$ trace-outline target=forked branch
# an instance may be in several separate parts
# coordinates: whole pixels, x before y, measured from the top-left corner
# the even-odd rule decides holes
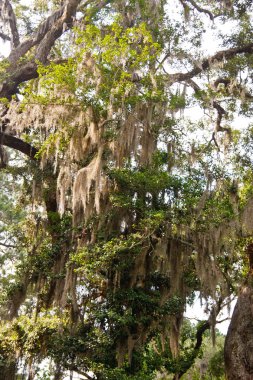
[[[52,14],[43,22],[39,26],[37,31],[29,38],[20,44],[17,48],[12,50],[8,58],[11,63],[15,63],[30,50],[33,46],[38,46],[37,49],[36,58],[45,61],[48,53],[54,43],[60,36],[64,31],[63,25],[65,24],[69,27],[71,27],[73,23],[73,17],[79,4],[81,0],[66,0],[62,6]],[[45,43],[49,43],[49,51],[47,50],[44,56],[42,56],[43,47]]]
[[[221,126],[222,118],[227,115],[227,112],[217,101],[213,100],[212,103],[213,108],[215,108],[217,112],[217,115],[215,127],[210,141],[209,140],[208,146],[213,142],[218,149],[219,151],[219,146],[217,142],[216,136],[217,132],[227,132],[230,136],[231,132],[230,128]],[[197,83],[191,79],[190,79],[186,82],[192,87],[196,94],[198,94],[204,102],[210,102],[207,98],[206,100],[204,95],[202,95],[201,89]]]
[[[12,99],[10,97],[18,92],[18,86],[23,83],[38,76],[37,69],[37,60],[45,64],[48,62],[48,56],[52,47],[56,41],[66,30],[71,28],[74,22],[76,13],[81,0],[66,0],[62,6],[41,23],[36,32],[30,37],[21,43],[12,50],[8,58],[10,64],[7,68],[5,73],[2,77],[0,83],[0,98]],[[97,11],[108,4],[110,0],[95,1],[93,0],[87,0],[81,5],[86,6],[92,4]],[[24,63],[19,64],[19,59],[24,56],[32,47],[35,47],[35,51],[32,58]]]
[[[213,21],[215,17],[218,17],[218,15],[216,16],[213,15],[212,12],[207,9],[201,7],[193,0],[180,0],[180,1],[185,8],[187,5],[187,3],[190,3],[198,12],[207,14],[210,18]]]

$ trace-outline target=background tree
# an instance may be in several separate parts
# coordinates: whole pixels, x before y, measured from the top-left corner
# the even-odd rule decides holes
[[[87,378],[108,379],[155,379],[160,372],[179,380],[192,365],[200,352],[204,332],[209,328],[214,332],[217,315],[244,280],[251,293],[248,259],[244,252],[251,245],[252,229],[252,126],[236,128],[236,116],[251,117],[252,55],[253,46],[251,22],[252,2],[180,1],[94,1],[36,2],[28,8],[20,2],[0,1],[1,38],[10,43],[11,51],[8,57],[2,59],[0,68],[1,128],[1,155],[2,177],[5,182],[10,181],[12,171],[16,169],[23,212],[17,215],[21,228],[15,234],[13,273],[15,284],[10,279],[2,292],[1,353],[2,378],[14,379],[20,369],[31,380],[45,358],[51,360],[55,379],[62,379],[66,370],[75,371]],[[192,301],[197,290],[201,292],[209,318],[197,327],[195,343],[186,351],[180,347],[180,332],[186,303]],[[241,351],[239,341],[230,349],[235,329],[230,328],[227,340],[226,371],[230,374],[233,354],[241,363],[238,379],[251,375],[252,362],[238,356]],[[204,28],[221,27],[222,23],[234,27],[228,32],[220,31],[221,47],[211,56],[205,52]],[[22,170],[7,160],[6,146],[23,154]],[[199,113],[198,121],[187,117],[187,110],[195,107]],[[250,311],[246,313],[241,308],[241,315],[251,326]],[[232,323],[239,326],[234,316]],[[4,255],[10,252],[7,246]]]

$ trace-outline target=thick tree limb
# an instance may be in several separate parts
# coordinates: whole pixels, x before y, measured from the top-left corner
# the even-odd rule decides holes
[[[225,342],[224,352],[226,373],[226,379],[231,380],[251,380],[253,377],[253,356],[252,352],[253,342],[253,316],[252,305],[253,291],[252,282],[253,284],[252,272],[249,271],[248,277],[240,290],[237,301],[228,330]]]
[[[18,59],[26,54],[32,47],[37,46],[35,53],[35,58],[41,62],[46,63],[48,55],[55,42],[61,35],[64,31],[65,27],[70,28],[73,24],[73,17],[81,0],[66,0],[64,5],[45,20],[39,27],[36,33],[31,37],[12,50],[9,59],[11,65],[7,69],[5,79],[0,86],[0,97],[5,97],[10,99],[12,95],[16,93],[19,84],[37,77],[37,65],[35,59],[20,66],[17,63]],[[253,43],[243,46],[220,51],[211,57],[204,59],[200,65],[195,67],[190,71],[186,73],[179,73],[167,75],[167,80],[171,83],[186,81],[206,70],[210,68],[213,63],[222,61],[233,57],[238,54],[248,53],[252,53],[253,49]],[[99,9],[110,2],[105,0],[94,4]],[[84,4],[86,5],[91,2],[89,1]]]
[[[191,70],[185,73],[181,73],[169,74],[167,80],[168,78],[169,83],[173,83],[186,81],[211,68],[212,64],[218,63],[232,58],[239,54],[253,54],[253,42],[249,43],[249,44],[234,48],[219,51],[211,57],[203,59],[202,62]]]
[[[57,39],[62,35],[65,30],[70,28],[73,24],[74,20],[74,16],[76,12],[78,6],[81,0],[68,0],[59,12],[60,15],[62,13],[61,17],[55,19],[52,17],[49,24],[53,23],[50,28],[48,28],[46,33],[44,37],[41,41],[36,50],[35,59],[43,63],[46,63],[48,55],[52,47]],[[39,36],[38,34],[38,38],[40,38]]]
[[[6,134],[2,132],[0,132],[0,145],[3,145],[14,149],[17,150],[31,158],[31,159],[36,160],[36,158],[35,157],[38,151],[36,148],[18,138],[15,137],[11,135]]]
[[[6,70],[6,72],[0,85],[0,98],[4,98],[11,99],[11,96],[17,93],[19,84],[38,77],[37,68],[37,60],[44,64],[48,62],[48,55],[55,42],[65,31],[73,26],[75,15],[81,0],[66,0],[63,6],[52,14],[46,20],[40,24],[37,31],[29,38],[12,50],[8,58],[10,65]],[[86,6],[92,3],[97,12],[98,11],[110,2],[110,0],[95,1],[91,0],[87,0],[83,5]],[[18,63],[19,59],[25,55],[31,48],[36,46],[34,57],[30,61],[23,64]]]
[[[13,64],[17,62],[19,58],[23,56],[33,47],[40,44],[46,36],[47,36],[46,41],[50,43],[50,49],[56,40],[66,29],[63,28],[64,25],[71,27],[73,23],[73,17],[81,0],[66,0],[64,4],[57,10],[52,14],[43,22],[39,26],[37,31],[29,38],[19,45],[16,49],[12,50],[8,58],[11,63]],[[44,58],[43,61],[48,57],[39,57]],[[49,33],[48,37],[47,35]]]
[[[15,49],[11,52],[8,58],[11,63],[17,63],[18,59],[24,56],[32,47],[37,46],[35,55],[35,59],[40,61],[44,64],[47,60],[47,56],[55,42],[64,32],[72,27],[75,19],[75,15],[78,7],[82,0],[66,0],[62,6],[52,14],[43,22],[39,26],[37,31],[29,38],[23,42]],[[99,2],[99,4],[95,3],[95,7],[99,10],[109,2],[104,0]],[[90,0],[86,0],[83,5],[87,6],[94,1]]]
[[[37,78],[38,76],[37,69],[37,65],[34,61],[30,61],[30,62],[18,67],[9,68],[7,71],[5,80],[1,83],[0,81],[0,98],[6,98],[10,100],[12,95],[16,94],[18,91],[18,87],[20,84],[25,82],[31,79]]]
[[[12,95],[16,94],[19,84],[31,79],[38,77],[36,59],[46,64],[48,54],[55,42],[62,34],[66,28],[70,28],[73,24],[75,14],[78,6],[81,0],[66,0],[63,6],[51,15],[42,23],[40,25],[37,31],[29,38],[12,50],[8,58],[10,65],[7,69],[4,81],[0,85],[0,97],[2,97],[10,99]],[[26,54],[30,49],[37,45],[37,48],[35,54],[35,58],[28,62],[22,65],[18,65],[18,60]]]

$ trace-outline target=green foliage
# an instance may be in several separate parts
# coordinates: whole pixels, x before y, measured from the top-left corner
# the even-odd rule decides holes
[[[106,2],[100,10],[97,2],[90,1],[79,5],[73,30],[67,30],[71,23],[63,26],[65,32],[51,48],[46,65],[35,60],[38,50],[34,36],[33,47],[12,67],[6,58],[0,62],[0,74],[4,87],[12,73],[16,79],[22,67],[37,64],[38,78],[20,84],[17,109],[7,98],[0,98],[3,131],[6,123],[24,141],[39,149],[34,164],[10,154],[10,163],[1,171],[0,218],[1,277],[0,282],[0,299],[4,317],[15,316],[12,321],[0,323],[0,366],[3,370],[21,360],[36,367],[45,357],[64,370],[91,371],[101,380],[152,380],[161,376],[170,378],[191,369],[183,378],[220,380],[224,378],[223,348],[224,338],[218,335],[218,349],[210,349],[210,337],[207,333],[201,348],[196,348],[196,333],[203,323],[196,326],[184,322],[181,331],[178,357],[173,357],[168,336],[174,325],[181,320],[186,302],[191,303],[197,290],[213,298],[212,302],[235,292],[248,272],[248,263],[244,253],[251,238],[243,236],[237,224],[242,221],[253,194],[252,175],[253,127],[233,127],[232,121],[238,115],[252,116],[251,95],[252,54],[227,54],[227,59],[203,59],[204,32],[217,26],[207,18],[233,23],[233,27],[217,39],[228,49],[252,43],[251,15],[253,2],[234,0],[232,8],[216,1],[196,1],[202,9],[182,1],[172,8],[169,1],[120,0]],[[57,1],[36,0],[31,8],[14,1],[14,7],[24,36],[35,33],[44,17],[62,5]],[[208,293],[205,277],[209,264],[215,283],[216,270],[222,276]],[[62,215],[58,213],[56,204],[62,194],[65,198],[67,212]],[[53,15],[51,32],[58,34]],[[64,175],[65,167],[71,172],[67,181]],[[200,372],[201,362],[206,368],[204,376]],[[50,378],[50,372],[36,376]],[[195,113],[203,115],[196,121],[196,115],[187,115]],[[5,153],[0,145],[1,160]],[[14,113],[18,121],[10,120]]]
[[[225,337],[216,330],[216,344],[214,347],[212,344],[210,334],[209,332],[205,333],[205,334],[200,354],[197,359],[194,363],[191,368],[182,378],[183,380],[190,376],[192,379],[197,380],[203,379],[206,380],[225,380],[224,355],[224,345]]]

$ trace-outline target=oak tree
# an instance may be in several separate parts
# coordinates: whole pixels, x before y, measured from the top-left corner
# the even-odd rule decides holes
[[[234,295],[239,294],[225,346],[226,371],[229,379],[251,379],[253,363],[250,353],[252,342],[252,210],[253,200],[252,143],[253,131],[250,119],[252,112],[252,1],[138,0],[77,0],[53,1],[35,0],[27,5],[21,1],[0,0],[0,37],[10,52],[0,63],[0,149],[2,187],[13,183],[11,203],[6,209],[6,189],[0,199],[0,215],[15,215],[14,219],[4,218],[1,222],[0,245],[3,249],[2,267],[7,273],[1,281],[0,379],[14,379],[22,373],[29,380],[36,378],[38,370],[50,359],[53,379],[63,379],[65,371],[76,372],[88,379],[154,379],[158,376],[180,379],[192,365],[200,352],[204,332],[209,329],[214,332],[218,315]],[[196,292],[200,294],[208,314],[207,320],[198,324],[192,344],[184,343],[181,328],[186,304],[192,302]],[[208,36],[216,40],[211,53]]]

